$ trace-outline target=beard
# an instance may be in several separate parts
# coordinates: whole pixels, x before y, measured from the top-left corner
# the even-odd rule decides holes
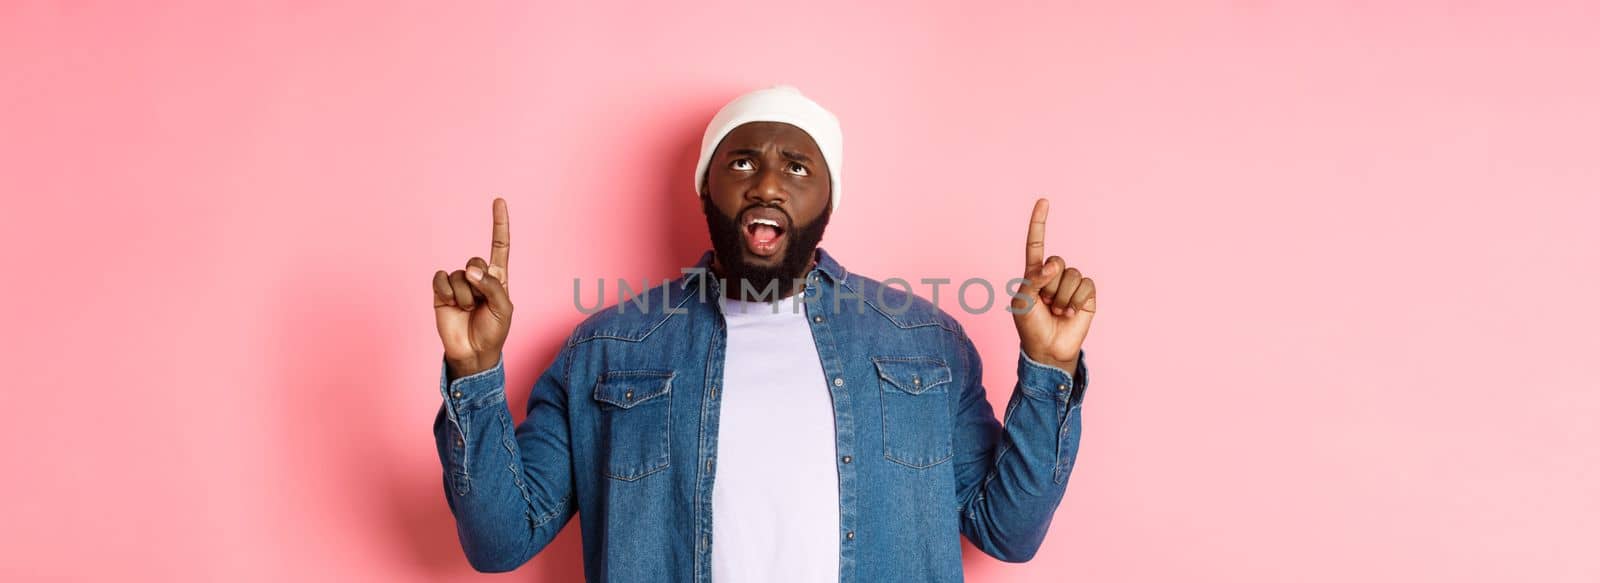
[[[708,196],[701,196],[714,253],[722,272],[720,276],[725,279],[724,295],[745,299],[741,282],[746,282],[758,297],[774,284],[779,297],[787,297],[797,290],[799,282],[806,274],[831,216],[832,204],[828,205],[818,217],[808,224],[800,225],[783,208],[773,205],[751,204],[734,216],[725,215],[713,204]],[[782,257],[776,265],[759,265],[747,260],[739,217],[749,210],[764,206],[777,210],[787,217],[790,230],[784,235],[789,238]]]

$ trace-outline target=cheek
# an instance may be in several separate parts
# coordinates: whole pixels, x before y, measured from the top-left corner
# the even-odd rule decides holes
[[[711,202],[713,207],[719,212],[726,217],[735,217],[742,208],[740,205],[740,200],[736,197],[730,197],[726,195],[727,190],[720,191],[724,194],[719,195],[717,190],[713,189],[711,196]]]
[[[813,179],[804,185],[805,191],[805,200],[804,204],[807,208],[815,211],[815,214],[820,214],[822,208],[829,204],[831,198],[830,185],[826,177],[822,177]]]
[[[730,202],[737,202],[739,189],[733,181],[726,178],[712,177],[707,184],[707,194],[716,207],[726,212]]]
[[[794,210],[796,211],[795,220],[798,222],[809,225],[818,220],[825,211],[829,203],[829,199],[826,192],[821,192],[815,197],[808,199],[806,203],[802,206],[797,206]]]
[[[810,186],[816,197],[826,201],[831,198],[831,180],[829,176],[825,174],[819,174],[810,178]]]

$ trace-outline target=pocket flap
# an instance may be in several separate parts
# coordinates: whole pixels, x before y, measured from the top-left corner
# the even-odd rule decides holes
[[[881,379],[901,390],[913,394],[921,394],[950,382],[952,378],[950,370],[942,360],[930,357],[873,357],[873,361]]]
[[[594,391],[594,399],[626,409],[668,393],[670,389],[674,371],[632,370],[630,371],[612,371],[601,374]]]

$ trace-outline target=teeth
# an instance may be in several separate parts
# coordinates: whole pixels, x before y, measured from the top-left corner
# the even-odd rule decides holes
[[[751,224],[767,225],[777,229],[780,225],[775,221],[768,219],[764,219],[758,218],[752,220]]]

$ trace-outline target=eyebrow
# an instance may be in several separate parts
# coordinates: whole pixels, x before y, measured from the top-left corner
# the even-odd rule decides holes
[[[808,164],[812,163],[812,159],[804,154],[797,151],[787,150],[782,150],[780,153],[787,158],[796,161],[803,162]]]
[[[810,164],[815,162],[809,156],[797,151],[784,149],[780,151],[781,155],[791,160]],[[742,147],[727,151],[727,156],[760,157],[761,151],[755,148]]]

